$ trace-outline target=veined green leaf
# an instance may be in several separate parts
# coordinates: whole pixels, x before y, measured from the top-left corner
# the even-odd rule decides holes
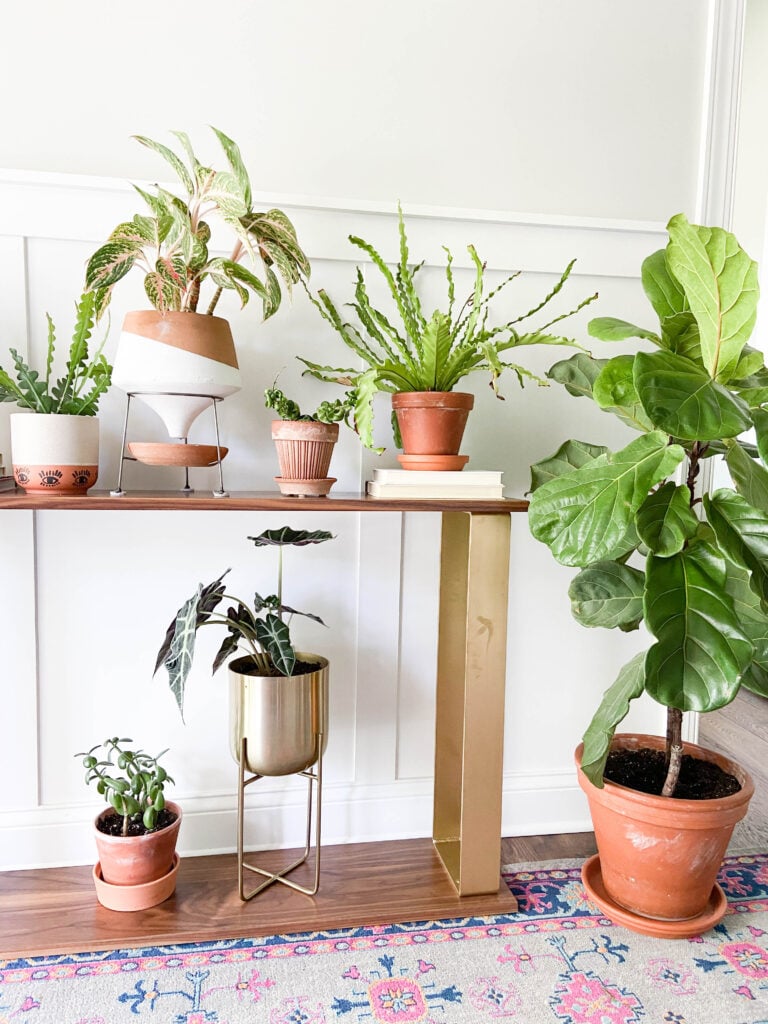
[[[671,275],[667,264],[666,251],[662,249],[656,251],[644,260],[641,269],[641,278],[644,290],[661,322],[688,309],[688,303],[684,292],[678,281]]]
[[[723,488],[710,495],[704,495],[703,501],[708,520],[715,532],[719,546],[729,559],[749,570],[750,574],[750,585],[762,602],[764,608],[768,611],[768,514],[753,507],[743,497],[728,489]]]
[[[256,547],[269,546],[304,546],[321,543],[328,540],[333,539],[333,534],[328,531],[322,530],[309,531],[305,530],[295,530],[288,526],[264,531],[258,536],[249,536],[247,539],[252,541]]]
[[[649,494],[637,513],[636,522],[637,531],[640,539],[651,552],[660,556],[669,557],[680,551],[688,540],[696,534],[700,522],[690,505],[690,493],[687,486],[676,486],[671,480],[656,491]]]
[[[698,325],[692,312],[686,311],[664,318],[661,322],[661,330],[662,346],[675,354],[685,357],[704,368],[702,357],[701,343]]]
[[[292,674],[296,660],[295,652],[291,644],[288,624],[272,613],[268,613],[264,619],[256,620],[256,633],[258,641],[268,654],[275,668],[280,675],[288,676]]]
[[[648,339],[659,345],[660,340],[657,334],[623,320],[613,317],[600,317],[590,320],[588,327],[588,332],[591,336],[604,341],[618,341],[633,338]]]
[[[752,410],[752,418],[756,433],[757,447],[760,458],[764,465],[768,466],[768,410],[760,408]]]
[[[652,697],[664,705],[686,711],[710,711],[728,704],[737,693],[743,674],[752,660],[754,648],[738,623],[731,598],[726,589],[726,563],[716,549],[705,543],[698,543],[669,558],[649,555],[646,573],[645,621],[657,641],[648,652],[646,660],[646,688]]]
[[[619,557],[626,549],[626,538],[633,525],[635,515],[651,488],[671,474],[686,454],[679,445],[669,445],[667,435],[655,430],[636,439],[619,452],[602,456],[581,468],[551,480],[533,492],[529,509],[529,521],[533,535],[548,546],[557,560],[566,565],[585,566],[599,560]]]
[[[185,684],[192,666],[195,644],[199,603],[202,593],[202,587],[198,587],[198,592],[183,605],[177,614],[174,631],[165,665],[168,672],[170,688],[175,697],[183,719],[183,708]]]
[[[729,447],[726,462],[735,487],[738,493],[744,497],[749,504],[762,511],[768,513],[768,471],[748,455],[737,442],[732,442]]]
[[[645,685],[645,664],[646,652],[640,652],[622,668],[616,680],[604,693],[600,705],[588,727],[583,738],[582,770],[592,784],[599,788],[603,788],[603,776],[607,758],[616,727],[626,716],[629,710],[630,701],[638,697],[643,693]]]
[[[723,229],[691,225],[682,213],[671,218],[667,226],[670,240],[667,249],[667,261],[670,271],[683,287],[699,327],[704,365],[712,377],[726,382],[732,378],[741,354],[755,323],[758,297],[757,266],[740,247],[735,237]]]
[[[584,353],[578,353],[567,360],[563,360],[554,364],[547,372],[547,377],[563,385],[570,395],[578,396],[593,397],[593,383],[609,361],[596,359]]]
[[[534,491],[543,484],[550,480],[563,475],[592,462],[596,459],[607,454],[609,450],[604,446],[600,446],[577,440],[567,440],[557,451],[553,456],[531,465],[531,481],[530,492]]]
[[[572,581],[568,591],[573,615],[581,625],[589,627],[620,628],[623,632],[637,629],[643,616],[644,573],[636,569],[616,561],[601,560],[581,570]]]
[[[634,364],[634,380],[638,395],[649,418],[658,427],[677,438],[706,441],[737,436],[752,425],[746,404],[713,379],[701,368],[689,360],[670,352],[660,351],[652,353],[637,353]]]
[[[593,383],[592,396],[596,403],[604,410],[612,413],[623,422],[632,428],[645,432],[652,430],[654,425],[647,415],[641,403],[635,387],[633,375],[635,357],[631,355],[621,355],[608,361]]]
[[[749,573],[745,568],[727,559],[726,564],[726,589],[732,601],[737,620],[754,648],[753,659],[742,680],[742,685],[754,692],[768,697],[768,618],[762,608],[759,599],[750,586]]]
[[[448,390],[443,386],[442,375],[451,347],[450,319],[445,314],[435,311],[425,327],[422,340],[425,384],[424,390]]]

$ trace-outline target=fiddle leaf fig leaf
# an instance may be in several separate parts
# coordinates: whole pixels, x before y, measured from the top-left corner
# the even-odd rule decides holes
[[[727,557],[750,571],[750,586],[760,599],[764,609],[768,609],[768,514],[753,507],[743,497],[728,489],[722,488],[710,496],[705,495],[703,500],[708,520],[715,532],[719,546]]]
[[[593,397],[593,385],[595,380],[608,361],[596,359],[584,353],[579,352],[567,360],[562,360],[554,364],[547,372],[547,377],[563,385],[571,395]]]
[[[644,573],[619,562],[602,560],[583,569],[572,581],[569,590],[572,613],[579,623],[587,627],[620,628],[623,632],[637,629],[643,616]]]
[[[588,332],[591,336],[603,341],[618,341],[633,338],[640,338],[650,340],[659,345],[660,340],[657,334],[618,318],[612,317],[599,317],[591,319],[588,325]]]
[[[735,437],[750,427],[752,423],[746,403],[707,375],[705,371],[690,360],[670,352],[661,351],[653,353],[638,353],[634,360],[634,383],[645,411],[655,426],[677,438],[704,441]]]
[[[667,266],[683,288],[699,327],[703,362],[711,377],[726,382],[733,377],[743,349],[752,331],[756,319],[758,295],[757,264],[746,254],[732,234],[720,228],[691,225],[683,214],[677,214],[668,223],[669,242],[667,248]]]
[[[603,446],[595,445],[577,440],[570,440],[561,445],[554,455],[531,466],[531,481],[530,492],[534,491],[540,486],[548,481],[592,462],[597,458],[608,453],[608,449]]]
[[[635,355],[622,355],[610,360],[603,368],[593,383],[592,395],[596,403],[605,411],[611,412],[630,427],[645,432],[652,430],[654,425],[647,415],[640,401],[635,385],[633,375]]]
[[[271,612],[263,620],[259,619],[256,623],[256,631],[257,639],[269,656],[277,672],[285,677],[292,674],[296,659],[295,652],[291,643],[288,625]]]
[[[768,471],[761,465],[749,456],[738,443],[732,442],[727,453],[726,462],[735,487],[738,493],[744,497],[749,504],[762,511],[768,513]]]
[[[670,481],[648,496],[639,510],[636,519],[637,532],[641,540],[652,553],[668,558],[680,551],[688,540],[695,535],[700,522],[690,505],[690,492],[686,486],[677,486]]]
[[[610,747],[616,727],[626,716],[629,710],[630,701],[640,696],[645,689],[645,664],[646,652],[640,652],[623,667],[614,683],[605,691],[600,704],[583,737],[582,770],[592,784],[599,788],[603,788],[603,776]]]
[[[768,697],[768,618],[761,607],[760,600],[750,587],[750,573],[743,567],[727,559],[726,564],[726,589],[732,601],[738,622],[754,648],[753,659],[742,680],[742,685],[759,695]]]
[[[756,435],[758,454],[764,465],[768,466],[768,411],[762,408],[752,409],[752,417],[755,429]]]
[[[646,571],[645,622],[658,641],[649,649],[646,660],[646,689],[654,699],[666,706],[686,711],[710,711],[728,704],[736,695],[743,675],[753,658],[754,648],[738,622],[732,601],[726,587],[726,563],[717,549],[706,543],[700,542],[667,559],[650,554]]]
[[[619,452],[601,456],[587,465],[549,481],[533,492],[529,509],[529,524],[534,536],[549,546],[555,558],[564,565],[585,566],[602,559],[614,559],[627,551],[626,538],[634,528],[634,518],[650,489],[670,475],[685,457],[683,447],[668,444],[667,435],[654,431],[636,439]]]
[[[641,269],[641,278],[644,291],[661,321],[686,311],[688,307],[686,296],[678,281],[670,274],[665,249],[659,249],[644,260]]]

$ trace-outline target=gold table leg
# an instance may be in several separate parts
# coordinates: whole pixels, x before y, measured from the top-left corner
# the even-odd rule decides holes
[[[497,893],[500,880],[501,813],[510,523],[510,514],[442,512],[442,529],[437,681],[436,738],[433,839],[435,847],[461,896]]]

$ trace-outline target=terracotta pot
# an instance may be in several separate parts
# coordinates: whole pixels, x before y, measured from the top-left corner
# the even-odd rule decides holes
[[[172,865],[165,875],[158,879],[138,885],[117,885],[106,882],[103,877],[100,862],[95,865],[92,873],[98,900],[107,909],[124,912],[144,910],[157,905],[170,897],[175,890],[179,863],[178,854],[174,854]]]
[[[275,420],[272,424],[272,437],[275,443],[281,475],[275,479],[283,494],[320,496],[328,493],[335,479],[328,476],[331,458],[339,433],[339,424],[299,420],[295,421]]]
[[[230,698],[230,748],[234,760],[239,763],[242,739],[247,739],[247,769],[254,774],[269,776],[282,776],[305,770],[316,762],[320,754],[318,734],[323,733],[323,751],[327,743],[328,703],[328,660],[318,655],[296,652],[301,661],[318,666],[317,670],[289,677],[252,675],[245,671],[254,663],[247,656],[229,662]]]
[[[579,783],[588,798],[598,848],[602,884],[609,898],[632,915],[669,921],[685,921],[707,914],[709,928],[715,923],[708,910],[713,898],[717,875],[735,824],[745,815],[754,789],[751,778],[738,764],[721,755],[690,743],[684,743],[684,752],[717,765],[736,777],[742,787],[740,791],[727,797],[709,800],[692,800],[669,798],[642,793],[607,781],[602,789],[593,786],[581,770],[582,743],[575,753]],[[664,749],[666,741],[660,736],[616,734],[612,748],[643,748]],[[717,901],[721,907],[720,918],[725,913],[725,901]],[[622,920],[628,927],[633,928],[631,920]]]
[[[96,417],[58,414],[19,413],[10,415],[12,460],[15,481],[28,493],[45,494],[84,494],[97,482],[99,457],[99,422]]]
[[[140,836],[114,836],[103,833],[96,826],[95,833],[101,876],[109,884],[119,886],[131,886],[142,885],[164,877],[173,866],[174,856],[182,815],[181,807],[173,802],[167,802],[166,807],[177,815],[176,820],[165,828]],[[106,808],[96,819],[97,823],[104,818],[115,813],[112,808]]]
[[[239,390],[241,382],[234,342],[228,322],[223,318],[188,312],[161,313],[155,310],[129,311],[124,320],[114,363],[113,382],[127,392],[137,395],[161,416],[170,437],[187,438],[193,420],[211,405],[211,398],[223,398]]]
[[[474,403],[474,395],[460,392],[400,392],[392,395],[392,406],[396,415],[403,445],[404,456],[400,461],[404,468],[424,468],[424,459],[420,464],[410,464],[409,456],[443,457],[439,464],[428,467],[438,469],[461,469],[468,459],[458,454],[469,413]]]

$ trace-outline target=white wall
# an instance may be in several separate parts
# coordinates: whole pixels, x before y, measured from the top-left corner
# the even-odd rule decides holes
[[[13,96],[0,145],[0,266],[6,286],[0,295],[2,341],[41,356],[47,310],[65,342],[85,259],[116,222],[137,208],[126,181],[168,177],[161,163],[126,137],[133,131],[157,137],[178,126],[202,140],[210,122],[237,138],[265,200],[289,212],[313,263],[313,285],[347,298],[358,253],[345,240],[351,230],[395,255],[394,201],[403,199],[414,257],[425,256],[424,290],[439,302],[441,243],[454,249],[462,289],[470,285],[464,246],[473,241],[496,281],[515,268],[527,270],[499,306],[499,313],[530,308],[574,255],[580,262],[560,309],[597,290],[601,299],[570,324],[583,342],[589,315],[647,316],[637,277],[642,258],[662,244],[668,216],[718,206],[713,182],[728,176],[728,132],[737,48],[724,53],[717,40],[738,34],[739,4],[588,2],[482,2],[469,9],[457,0],[395,1],[382,8],[352,3],[228,3],[226,28],[199,2],[133,5],[122,22],[83,0],[19,10],[2,41],[0,72]],[[227,752],[223,678],[211,680],[204,660],[194,667],[185,727],[161,678],[150,679],[155,653],[170,616],[194,587],[227,567],[242,591],[270,585],[269,560],[244,537],[280,523],[333,529],[334,543],[292,555],[287,592],[292,604],[320,613],[330,626],[299,625],[300,642],[328,654],[332,663],[332,707],[324,833],[328,842],[430,834],[438,516],[328,514],[0,512],[0,648],[3,653],[0,777],[17,779],[0,804],[0,867],[88,861],[93,857],[86,823],[96,806],[72,754],[118,731],[152,749],[171,746],[168,762],[187,815],[180,845],[186,854],[234,847],[235,768]],[[532,541],[522,514],[513,518],[503,832],[508,835],[587,828],[589,819],[572,775],[571,754],[598,696],[642,640],[585,631],[570,618],[566,593],[569,575]],[[300,292],[265,326],[254,309],[229,308],[246,386],[221,406],[229,488],[267,489],[277,469],[260,394],[279,369],[308,404],[325,390],[299,378],[291,357],[345,358],[344,350]],[[524,493],[530,463],[552,452],[566,436],[619,445],[623,427],[558,390],[505,385],[506,403],[495,402],[483,380],[475,380],[477,400],[464,447],[474,468],[502,468],[509,493]],[[249,840],[255,846],[290,844],[298,839],[298,793],[293,784],[266,780],[253,802]],[[122,396],[114,390],[103,403],[101,486],[111,486],[119,457]],[[374,460],[348,433],[334,457],[341,490],[360,490]],[[131,279],[114,295],[111,355],[122,313],[142,303],[140,281]],[[127,486],[174,486],[167,471],[128,466]],[[137,409],[134,437],[161,437],[157,421]],[[541,373],[560,353],[532,350],[519,361]],[[638,710],[634,725],[659,726],[657,707]],[[0,451],[8,453],[8,406],[0,406]],[[387,411],[381,404],[376,430],[386,444]],[[135,51],[152,74],[134,69]],[[396,465],[391,445],[380,464]]]

